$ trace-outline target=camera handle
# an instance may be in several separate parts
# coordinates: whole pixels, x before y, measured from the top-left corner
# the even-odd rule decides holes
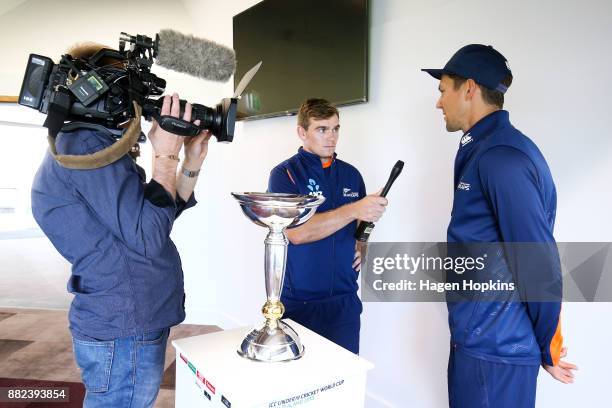
[[[198,135],[203,129],[196,125],[192,123],[179,118],[168,115],[161,115],[156,112],[151,115],[158,123],[161,128],[171,133],[176,134],[182,136],[190,136],[192,137]]]

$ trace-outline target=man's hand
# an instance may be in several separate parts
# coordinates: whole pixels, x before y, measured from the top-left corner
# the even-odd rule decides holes
[[[176,172],[178,161],[173,157],[178,157],[184,141],[184,137],[168,132],[161,128],[158,123],[154,120],[148,136],[152,146],[153,152],[153,165],[152,178],[160,184],[174,199],[176,196]],[[178,118],[180,113],[180,104],[178,95],[175,93],[171,96],[165,96],[161,110],[161,115],[170,115]],[[191,107],[189,107],[189,113],[191,116]]]
[[[573,370],[577,370],[579,368],[577,366],[571,363],[560,360],[557,366],[542,365],[543,367],[552,377],[561,382],[566,384],[574,382],[574,375]],[[561,353],[561,358],[564,358],[567,354],[567,348],[562,348]]]
[[[178,156],[184,141],[184,137],[168,132],[161,128],[157,122],[158,121],[153,120],[151,129],[148,135],[150,141],[155,155],[173,155]],[[171,98],[169,95],[164,96],[163,102],[160,114],[163,115],[170,115],[178,118],[180,113],[180,106],[178,94],[174,93]],[[189,104],[189,119],[191,115],[191,106]],[[184,118],[187,113],[187,106],[186,108]]]
[[[382,216],[388,203],[387,198],[379,196],[382,190],[379,190],[377,193],[369,195],[358,201],[352,204],[352,208],[355,218],[362,221],[377,222]]]
[[[185,160],[184,167],[190,170],[197,170],[201,168],[203,162],[207,155],[208,148],[208,144],[211,134],[208,130],[205,130],[200,132],[197,136],[185,138],[184,145]],[[184,120],[191,121],[192,113],[192,105],[187,102],[185,109],[184,116]],[[196,120],[194,124],[200,126],[200,120]]]
[[[185,163],[185,167],[191,169],[196,170],[200,168],[207,155],[208,147],[208,143],[212,135],[208,130],[204,130],[196,136],[186,138],[184,143]],[[199,125],[199,120],[195,120],[194,124]]]

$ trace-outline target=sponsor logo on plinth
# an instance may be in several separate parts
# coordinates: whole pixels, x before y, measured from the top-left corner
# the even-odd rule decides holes
[[[212,398],[210,394],[205,390],[203,390],[203,393],[205,397],[209,400],[213,399]]]
[[[214,395],[215,393],[215,388],[207,379],[206,381],[206,386]]]

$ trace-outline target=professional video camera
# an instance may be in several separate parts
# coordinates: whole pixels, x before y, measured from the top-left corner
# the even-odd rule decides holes
[[[19,98],[19,104],[33,108],[48,115],[45,124],[54,138],[66,121],[76,121],[96,124],[109,128],[116,128],[124,122],[141,114],[149,121],[152,117],[167,131],[184,136],[194,136],[206,128],[220,141],[229,143],[233,140],[237,103],[237,99],[259,67],[261,63],[246,74],[232,98],[225,98],[213,108],[195,102],[192,106],[192,121],[200,120],[199,126],[171,116],[161,116],[162,98],[150,98],[163,94],[167,82],[150,71],[155,58],[160,66],[207,79],[222,81],[228,80],[234,72],[235,58],[233,50],[210,41],[188,36],[169,30],[162,30],[154,39],[143,35],[133,36],[122,32],[118,50],[104,48],[89,58],[75,58],[67,54],[62,56],[58,64],[45,56],[30,54]],[[181,117],[186,102],[181,100]]]

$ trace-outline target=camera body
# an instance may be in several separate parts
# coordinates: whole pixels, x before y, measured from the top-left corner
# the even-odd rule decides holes
[[[18,103],[37,110],[44,114],[54,115],[56,125],[65,121],[80,121],[98,124],[110,128],[115,128],[135,116],[133,101],[137,102],[142,108],[142,115],[148,120],[155,118],[165,130],[184,136],[195,136],[202,130],[208,130],[221,142],[232,142],[237,108],[237,98],[225,98],[213,108],[200,104],[192,104],[192,121],[200,119],[200,126],[169,116],[161,116],[162,98],[151,98],[163,94],[167,81],[151,73],[150,69],[157,54],[159,35],[155,40],[143,35],[132,36],[121,32],[119,50],[102,49],[90,58],[74,58],[66,53],[56,65],[49,57],[30,53],[19,97]],[[181,99],[181,116],[186,102]]]

